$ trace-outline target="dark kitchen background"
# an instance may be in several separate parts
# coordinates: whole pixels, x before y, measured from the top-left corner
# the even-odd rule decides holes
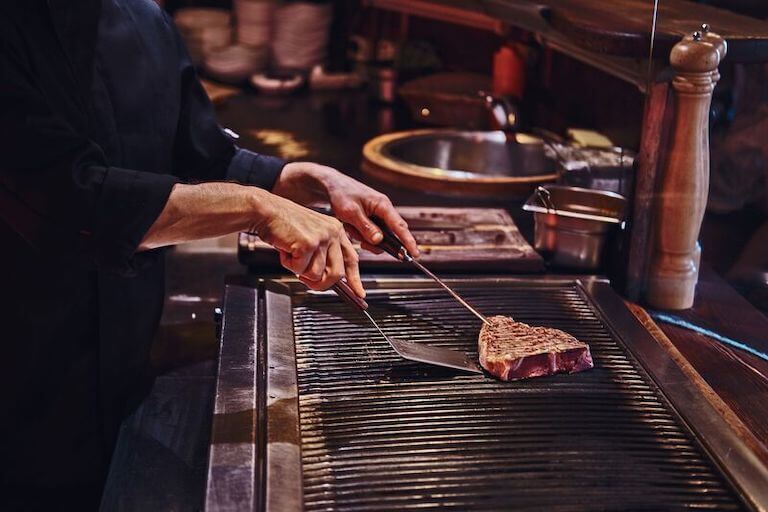
[[[620,58],[597,51],[595,63],[545,44],[534,31],[502,24],[496,29],[437,16],[407,15],[409,0],[382,2],[394,8],[382,8],[377,1],[341,1],[279,2],[280,8],[311,5],[317,9],[299,34],[281,39],[257,22],[245,31],[227,17],[225,30],[203,36],[194,19],[182,30],[223,125],[237,134],[241,146],[292,160],[312,160],[337,168],[384,191],[400,206],[487,207],[505,209],[529,244],[534,244],[534,220],[522,207],[534,188],[498,193],[465,193],[425,188],[400,177],[390,178],[363,169],[363,146],[374,137],[395,131],[440,127],[482,131],[496,127],[497,122],[472,90],[502,91],[519,127],[565,139],[571,137],[606,140],[621,150],[623,174],[607,186],[632,198],[632,169],[623,169],[623,159],[640,151],[649,67],[652,80],[661,80],[668,69],[669,41],[661,40],[649,66],[646,33],[638,38],[637,47]],[[225,276],[245,273],[249,261],[255,241],[240,236],[178,247],[169,253],[166,307],[152,358],[158,376],[151,394],[123,426],[102,504],[102,510],[199,510],[205,496],[217,366],[217,317],[212,311],[221,305]],[[728,282],[730,314],[748,301],[754,309],[768,312],[768,57],[723,61],[709,114],[711,169],[708,204],[699,239],[707,287]],[[621,292],[626,277],[627,240],[614,233],[598,267],[587,269],[546,267],[551,274],[608,274]],[[239,8],[257,11],[274,2],[250,0],[238,2],[166,0],[162,5],[178,21],[192,8],[214,8],[228,13]],[[711,0],[699,2],[758,20],[768,20],[768,3],[760,0]],[[207,46],[208,37],[237,41],[238,29],[257,43],[245,52],[223,52],[219,45]],[[437,99],[427,108],[418,102],[441,87],[468,97],[440,110]],[[273,35],[272,43],[308,55],[306,63],[280,59],[280,49],[266,50],[265,30]],[[569,34],[594,49],[602,44],[587,33]],[[606,12],[621,8],[622,2],[604,1]],[[301,28],[301,18],[284,18],[282,22]],[[606,15],[606,25],[595,31],[611,32],[611,16]],[[750,406],[766,408],[759,394]],[[733,395],[739,394],[736,383],[725,383]],[[559,14],[544,14],[555,27]],[[311,63],[314,46],[323,58]],[[714,383],[719,370],[708,367]],[[768,435],[765,425],[754,427]],[[649,0],[648,32],[651,24]]]
[[[494,75],[494,55],[505,45],[525,54],[523,95],[519,100],[525,124],[561,134],[571,127],[590,129],[606,135],[616,146],[636,151],[640,143],[644,96],[634,83],[610,75],[563,53],[540,47],[532,33],[514,28],[502,34],[417,16],[403,17],[400,13],[371,7],[375,2],[317,0],[308,3],[326,7],[330,15],[324,69],[330,73],[354,71],[361,53],[358,43],[368,41],[384,45],[384,62],[374,63],[396,68],[396,87],[416,78],[443,72]],[[722,77],[716,89],[710,113],[711,145],[711,171],[710,198],[700,238],[704,262],[727,279],[761,310],[768,308],[764,268],[768,243],[768,227],[764,226],[768,204],[768,146],[762,142],[768,137],[768,67],[762,62],[735,63],[727,60],[719,67]],[[340,147],[311,147],[308,155],[301,156],[339,167],[354,175],[358,175],[360,149],[367,136],[396,129],[431,126],[408,115],[406,102],[396,93],[391,94],[394,102],[354,101],[376,95],[370,90],[381,86],[374,81],[339,93],[318,93],[304,84],[287,98],[258,100],[255,88],[243,80],[237,86],[242,88],[230,105],[223,104],[220,114],[223,122],[243,128],[279,126],[289,133],[312,130],[302,138],[308,145],[334,131]],[[727,1],[709,0],[697,2],[759,19],[768,19],[768,6],[756,0]],[[171,14],[188,7],[208,7],[231,10],[233,2],[169,0],[163,4]],[[407,202],[423,202],[423,195],[397,190],[393,192]],[[201,66],[201,75],[217,84],[217,77]],[[242,142],[267,150],[258,141]],[[447,200],[457,204],[471,204],[472,201]],[[308,122],[294,122],[298,115]]]

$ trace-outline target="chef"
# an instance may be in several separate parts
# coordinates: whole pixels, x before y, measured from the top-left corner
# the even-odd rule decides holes
[[[148,351],[161,314],[164,288],[163,248],[173,244],[240,231],[256,231],[279,251],[281,263],[312,289],[327,289],[344,275],[357,295],[364,296],[355,253],[344,227],[368,246],[382,238],[369,216],[380,216],[414,255],[419,251],[406,225],[385,196],[329,167],[303,162],[290,163],[238,148],[222,131],[170,18],[151,0],[12,0],[0,3],[0,323],[2,348],[0,446],[0,510],[95,510],[121,420],[136,404],[148,387]],[[323,200],[329,202],[339,220],[315,212],[301,205]]]

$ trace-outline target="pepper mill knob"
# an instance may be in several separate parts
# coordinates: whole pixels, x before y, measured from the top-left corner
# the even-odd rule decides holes
[[[684,75],[691,73],[708,72],[716,70],[725,54],[726,42],[719,36],[711,32],[704,33],[696,31],[684,38],[673,47],[670,56],[670,63],[677,73],[677,76]]]
[[[712,44],[716,49],[719,55],[720,62],[722,62],[726,55],[727,51],[727,45],[726,40],[722,38],[719,34],[712,32],[709,24],[703,23],[700,30],[701,36],[701,40]]]

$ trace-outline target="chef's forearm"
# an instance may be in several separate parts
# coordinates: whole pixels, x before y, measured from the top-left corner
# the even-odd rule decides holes
[[[270,193],[260,189],[231,183],[214,182],[191,185],[181,184],[175,185],[163,210],[147,232],[138,247],[139,252],[159,247],[219,236],[240,231],[256,231],[260,222],[266,218],[271,207]]]

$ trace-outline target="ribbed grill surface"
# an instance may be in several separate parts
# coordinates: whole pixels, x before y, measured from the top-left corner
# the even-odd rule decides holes
[[[574,285],[465,289],[464,295],[485,314],[509,314],[521,321],[563,329],[591,346],[596,368],[587,372],[503,384],[485,376],[464,374],[401,360],[360,314],[334,297],[309,296],[293,309],[299,383],[305,510],[369,510],[444,509],[467,510],[609,510],[740,509],[740,505],[726,483],[641,370],[613,338]],[[479,321],[438,290],[410,290],[368,298],[371,313],[391,336],[464,350],[475,355]]]

